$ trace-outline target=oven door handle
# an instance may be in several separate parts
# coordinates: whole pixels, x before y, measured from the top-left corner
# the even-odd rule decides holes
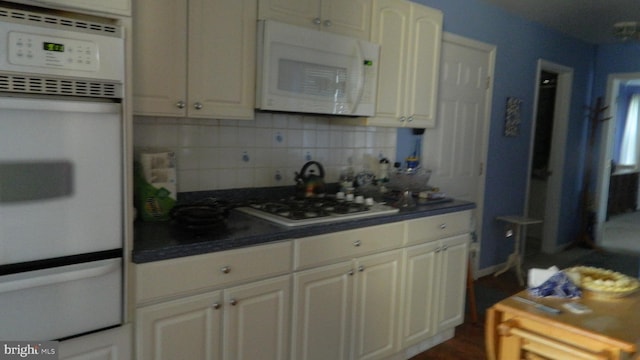
[[[121,268],[121,260],[108,259],[95,262],[71,265],[57,268],[41,270],[30,272],[10,275],[0,280],[0,294],[3,293],[42,286],[51,285],[106,275]]]

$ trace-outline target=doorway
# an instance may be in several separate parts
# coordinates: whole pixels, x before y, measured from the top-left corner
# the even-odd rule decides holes
[[[534,130],[531,137],[530,150],[528,188],[527,200],[525,206],[525,213],[530,217],[544,220],[541,224],[528,226],[527,231],[527,251],[550,253],[558,252],[561,248],[557,245],[557,235],[563,174],[565,149],[565,141],[567,133],[573,71],[571,68],[540,59],[538,63],[535,87]]]
[[[599,161],[596,191],[597,206],[596,225],[596,244],[607,249],[616,249],[620,251],[638,251],[637,239],[640,228],[637,219],[633,219],[629,222],[617,223],[607,222],[610,180],[613,172],[612,163],[616,135],[619,93],[622,86],[632,84],[640,86],[640,73],[621,73],[609,75],[605,104],[609,106],[608,111],[604,116],[612,119],[605,122],[601,134],[600,156]],[[630,237],[625,235],[630,233]]]

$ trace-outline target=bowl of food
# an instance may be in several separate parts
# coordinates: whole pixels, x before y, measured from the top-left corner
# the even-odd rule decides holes
[[[415,194],[417,194],[421,192],[430,190],[431,188],[428,184],[432,171],[430,170],[418,168],[416,169],[409,169],[399,170],[390,174],[389,181],[385,186],[391,190],[404,191],[409,191]]]
[[[577,266],[565,270],[565,272],[570,279],[585,292],[585,295],[594,298],[611,299],[624,297],[632,294],[640,289],[640,281],[624,274],[610,270],[595,267],[583,266]]]

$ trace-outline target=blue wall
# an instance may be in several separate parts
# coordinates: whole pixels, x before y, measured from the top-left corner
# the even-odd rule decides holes
[[[596,46],[566,36],[560,33],[511,14],[497,7],[475,0],[412,0],[443,11],[445,31],[498,46],[497,47],[493,99],[486,171],[486,182],[480,269],[504,262],[512,249],[512,244],[504,241],[503,225],[495,220],[496,216],[523,213],[527,180],[530,139],[532,130],[532,118],[537,62],[540,58],[574,69],[574,74],[568,134],[566,141],[565,175],[560,206],[561,220],[558,232],[559,244],[567,244],[574,240],[579,230],[579,204],[587,129],[584,106],[590,104],[597,52]],[[523,100],[521,131],[518,137],[503,137],[505,101],[507,97],[517,97]],[[408,142],[410,131],[403,129],[398,132],[398,145]],[[398,159],[405,159],[407,149],[398,147]]]

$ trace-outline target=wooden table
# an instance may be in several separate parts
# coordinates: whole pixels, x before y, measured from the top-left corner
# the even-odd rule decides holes
[[[564,309],[561,305],[572,300],[565,299],[539,298],[530,297],[526,290],[515,295],[561,310],[561,314],[553,314],[539,310],[533,306],[517,301],[512,297],[505,299],[488,309],[485,327],[487,359],[494,360],[535,359],[621,359],[640,359],[639,349],[640,343],[640,292],[623,298],[613,299],[598,299],[586,293],[579,302],[592,309],[592,313],[574,314]]]

